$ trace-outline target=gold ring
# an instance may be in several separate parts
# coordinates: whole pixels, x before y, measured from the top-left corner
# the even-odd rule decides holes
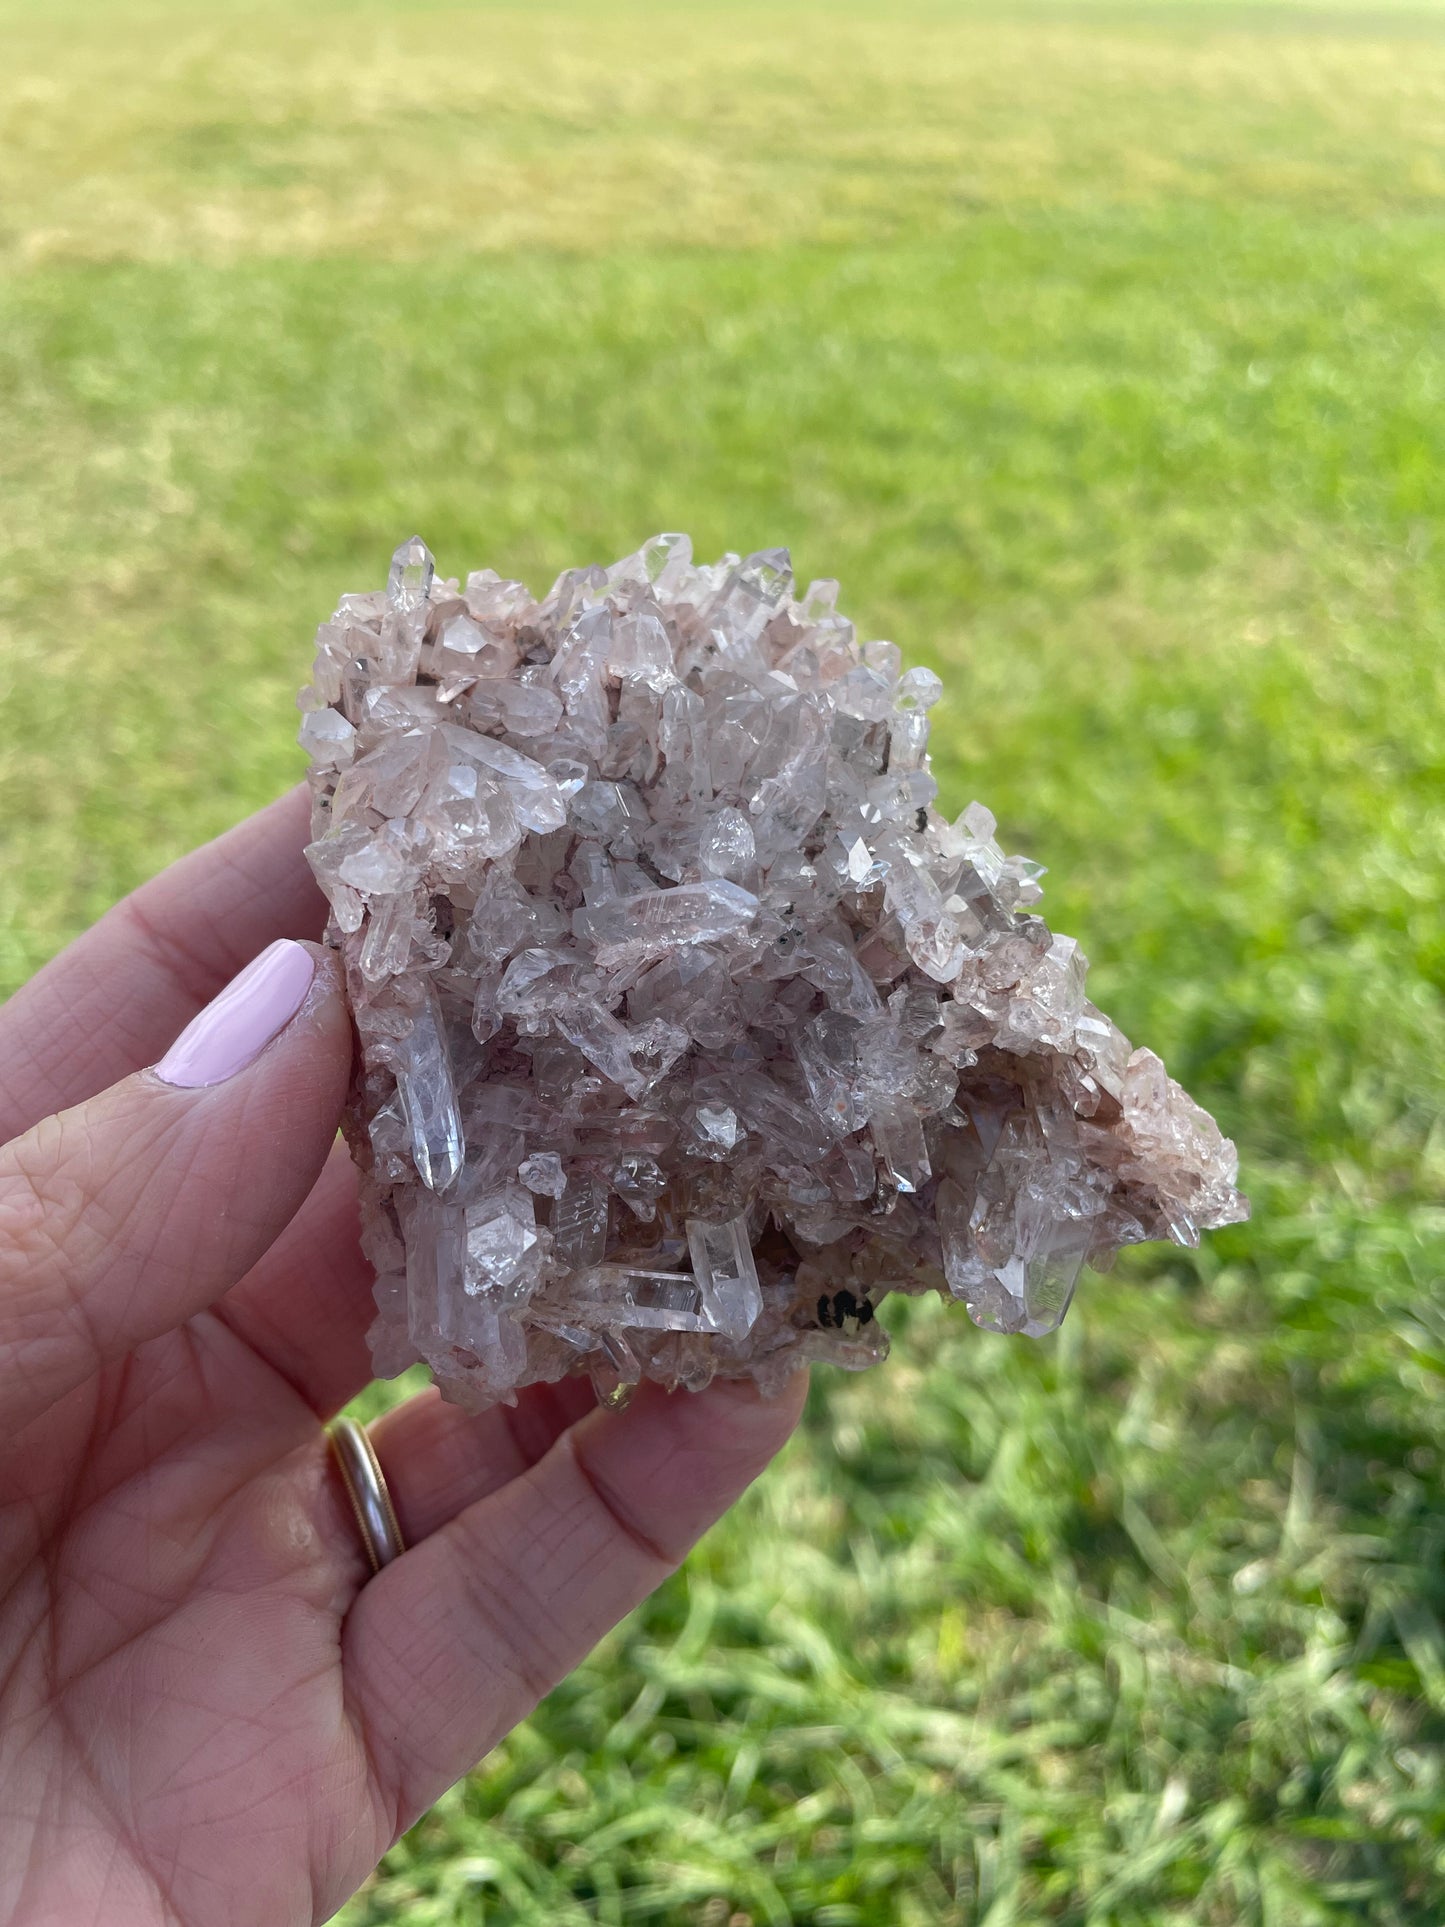
[[[406,1550],[387,1485],[374,1449],[364,1428],[349,1418],[336,1418],[327,1428],[328,1435],[374,1575]]]

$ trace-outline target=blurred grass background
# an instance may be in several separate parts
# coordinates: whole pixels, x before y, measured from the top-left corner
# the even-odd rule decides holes
[[[489,563],[543,587],[562,565],[618,555],[661,526],[690,529],[701,554],[790,542],[800,575],[838,574],[851,615],[948,679],[934,743],[945,803],[988,802],[1009,842],[1050,864],[1045,910],[1091,954],[1096,997],[1238,1136],[1256,1219],[1189,1254],[1150,1248],[1086,1284],[1062,1334],[1041,1344],[985,1336],[939,1306],[893,1307],[894,1360],[861,1382],[820,1373],[805,1430],[776,1471],[671,1583],[390,1856],[346,1927],[675,1922],[705,1927],[1410,1923],[1445,1919],[1445,1075],[1445,549],[1445,10],[1291,5],[629,4],[449,5],[417,0],[0,0],[0,988],[11,988],[118,893],[296,778],[292,695],[337,592],[377,584],[396,540],[419,529],[450,573]]]

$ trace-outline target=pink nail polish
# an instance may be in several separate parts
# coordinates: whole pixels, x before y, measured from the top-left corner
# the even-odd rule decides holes
[[[315,976],[315,959],[300,943],[278,939],[241,971],[186,1027],[154,1069],[156,1075],[171,1085],[189,1089],[222,1083],[249,1065],[298,1011]]]

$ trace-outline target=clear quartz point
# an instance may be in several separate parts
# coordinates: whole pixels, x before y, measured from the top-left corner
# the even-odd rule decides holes
[[[915,1194],[921,1191],[932,1174],[922,1124],[915,1111],[906,1103],[887,1101],[874,1108],[871,1121],[873,1138],[890,1180],[901,1192]]]
[[[509,1212],[495,1211],[474,1224],[468,1213],[465,1289],[474,1296],[509,1294],[517,1290],[530,1270],[529,1260],[538,1243],[536,1230]]]
[[[422,607],[428,601],[435,574],[434,561],[430,551],[419,537],[412,537],[398,546],[392,558],[388,581],[387,597],[391,607],[400,613],[407,614]]]
[[[692,546],[690,538],[685,533],[662,533],[651,539],[642,549],[641,556],[647,580],[654,585],[663,585],[665,577],[675,582],[681,579],[692,560]]]
[[[447,1041],[434,991],[428,990],[402,1045],[403,1063],[397,1077],[397,1088],[410,1139],[411,1154],[421,1181],[431,1192],[445,1192],[461,1171],[464,1155],[464,1138]]]
[[[711,1329],[698,1281],[688,1274],[654,1271],[639,1267],[611,1264],[598,1266],[576,1276],[573,1310],[579,1322],[636,1331],[703,1332]]]
[[[553,1210],[551,1223],[556,1256],[563,1265],[574,1271],[586,1271],[600,1264],[605,1250],[609,1211],[607,1186],[594,1174],[584,1171],[571,1176]]]
[[[756,840],[752,825],[746,815],[735,807],[726,807],[711,817],[703,827],[699,843],[699,860],[704,871],[713,876],[737,880],[754,862],[756,855]]]
[[[738,937],[750,926],[758,911],[758,899],[737,885],[717,877],[706,882],[646,891],[576,912],[572,929],[579,942],[595,951],[599,963],[609,964],[634,955]]]
[[[598,1335],[587,1348],[589,1371],[599,1403],[606,1409],[621,1410],[629,1404],[642,1375],[642,1368],[637,1356],[621,1332],[607,1331]]]
[[[686,1228],[689,1250],[709,1327],[736,1341],[744,1341],[762,1312],[762,1296],[745,1218],[736,1218],[720,1224],[710,1224],[689,1218]]]
[[[525,1187],[536,1194],[560,1200],[566,1188],[567,1176],[560,1156],[551,1152],[535,1152],[521,1162],[518,1168],[519,1177]]]
[[[741,1134],[736,1114],[730,1107],[701,1105],[697,1109],[695,1115],[698,1130],[705,1143],[724,1155],[734,1148]]]
[[[1234,1146],[1175,1082],[1088,1000],[1086,958],[1041,917],[1043,866],[1005,849],[995,817],[978,801],[947,821],[929,763],[930,728],[944,685],[890,641],[859,641],[831,577],[798,588],[786,548],[696,562],[686,535],[661,534],[612,564],[564,568],[543,597],[487,568],[443,581],[419,537],[399,545],[384,589],[344,595],[317,633],[315,664],[299,699],[314,807],[308,857],[331,909],[326,939],[340,953],[361,1053],[344,1127],[360,1168],[364,1247],[376,1271],[373,1359],[388,1375],[424,1359],[448,1397],[477,1410],[568,1374],[589,1375],[601,1400],[621,1403],[644,1378],[696,1390],[718,1372],[751,1376],[769,1393],[810,1360],[861,1370],[887,1356],[875,1308],[887,1292],[941,1291],[989,1330],[1042,1337],[1059,1325],[1085,1266],[1151,1237],[1186,1246],[1245,1215]]]

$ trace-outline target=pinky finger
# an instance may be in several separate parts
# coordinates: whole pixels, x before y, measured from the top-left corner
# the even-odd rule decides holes
[[[529,1712],[626,1613],[646,1598],[759,1474],[791,1434],[801,1410],[806,1376],[799,1373],[778,1399],[762,1400],[749,1383],[718,1381],[704,1394],[666,1393],[648,1385],[625,1413],[595,1411],[566,1431],[532,1469],[474,1504],[379,1575],[359,1594],[346,1623],[344,1652],[350,1699],[363,1730],[380,1798],[399,1832]]]

